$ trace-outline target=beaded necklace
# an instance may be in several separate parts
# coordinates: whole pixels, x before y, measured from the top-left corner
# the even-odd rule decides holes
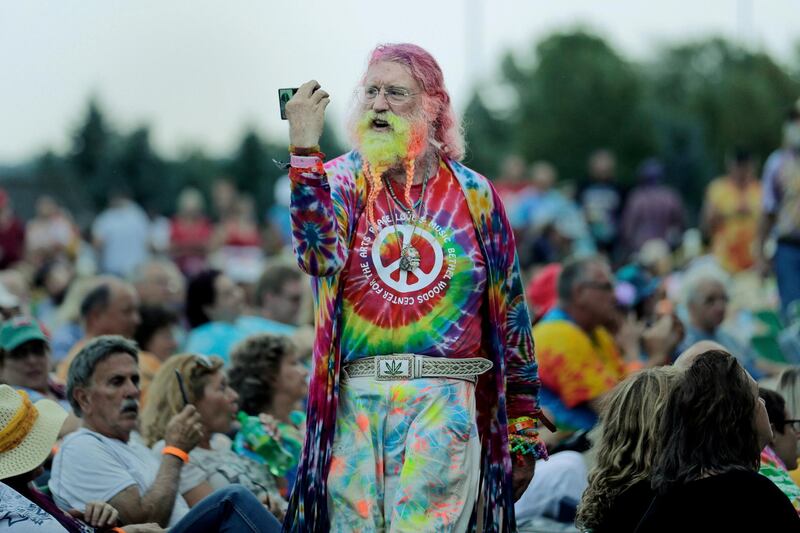
[[[411,245],[411,241],[416,230],[421,214],[417,214],[417,210],[423,203],[428,181],[430,177],[431,172],[427,171],[424,176],[420,197],[410,208],[404,205],[397,196],[391,184],[391,179],[384,176],[384,193],[388,194],[386,198],[392,221],[396,239],[400,246],[401,250],[399,267],[402,271],[409,272],[418,268],[421,260],[419,251]],[[390,201],[388,196],[399,206],[404,210],[413,223],[412,229],[406,242],[400,234],[396,217],[395,210]]]

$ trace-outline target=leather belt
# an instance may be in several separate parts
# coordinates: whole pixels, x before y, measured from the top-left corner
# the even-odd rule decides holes
[[[393,354],[389,355],[362,358],[345,364],[343,370],[348,378],[371,377],[378,381],[387,381],[404,380],[433,377],[441,377],[461,379],[475,383],[478,376],[492,368],[493,364],[490,360],[483,358],[464,358],[454,359],[442,357],[431,357],[412,354]]]

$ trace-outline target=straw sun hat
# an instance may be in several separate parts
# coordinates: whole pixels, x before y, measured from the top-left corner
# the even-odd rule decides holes
[[[25,392],[15,390],[7,385],[0,385],[0,479],[4,479],[32,471],[45,461],[57,439],[58,434],[67,415],[66,411],[53,401],[46,399],[41,399],[34,404],[30,402]]]

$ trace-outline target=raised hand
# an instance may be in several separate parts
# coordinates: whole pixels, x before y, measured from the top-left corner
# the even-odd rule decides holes
[[[290,144],[296,147],[308,148],[318,145],[323,130],[325,109],[330,102],[329,94],[321,88],[320,84],[314,79],[301,85],[296,94],[286,104],[285,109],[290,129]]]

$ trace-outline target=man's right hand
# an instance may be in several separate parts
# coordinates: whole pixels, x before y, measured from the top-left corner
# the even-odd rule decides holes
[[[320,88],[318,81],[312,80],[300,86],[297,92],[286,104],[285,109],[290,129],[290,142],[292,146],[306,148],[317,146],[321,137],[324,125],[324,117],[325,109],[330,102],[329,94]]]
[[[187,405],[182,411],[171,418],[167,425],[165,433],[165,445],[176,447],[188,453],[197,445],[203,436],[204,428],[200,416],[194,405]]]

